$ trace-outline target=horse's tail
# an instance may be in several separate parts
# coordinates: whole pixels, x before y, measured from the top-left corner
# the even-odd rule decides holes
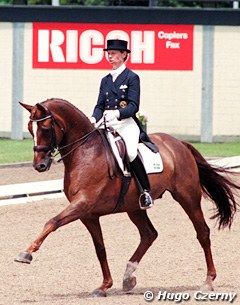
[[[234,173],[222,167],[215,167],[209,164],[201,154],[193,146],[186,142],[182,142],[191,152],[194,157],[198,167],[199,174],[201,187],[204,194],[212,200],[216,205],[216,213],[210,218],[213,219],[217,218],[219,222],[219,228],[231,227],[234,215],[237,209],[238,205],[235,199],[232,189],[240,190],[240,185],[236,184],[225,176],[222,174],[232,174]]]

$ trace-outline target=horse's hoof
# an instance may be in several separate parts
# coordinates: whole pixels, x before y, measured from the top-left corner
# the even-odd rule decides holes
[[[101,290],[96,289],[96,290],[93,291],[92,294],[93,297],[106,297],[107,296],[106,292],[105,292]]]
[[[136,285],[137,281],[136,283],[136,278],[134,275],[133,277],[124,279],[123,282],[123,291],[129,291],[133,289]]]
[[[207,277],[202,286],[201,287],[201,291],[205,292],[214,291],[213,284],[213,282],[216,277],[216,275],[212,276],[214,275],[207,275]]]
[[[214,291],[213,285],[209,283],[205,282],[201,287],[200,289],[203,293],[204,292]]]
[[[16,262],[18,262],[30,264],[32,260],[32,255],[30,253],[24,252],[20,252],[22,253],[19,253],[17,257],[13,260]]]

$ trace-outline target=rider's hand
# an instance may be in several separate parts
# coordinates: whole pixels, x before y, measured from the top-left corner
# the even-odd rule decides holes
[[[96,122],[96,118],[94,117],[90,117],[90,119],[89,119],[91,123],[91,124],[95,124]]]
[[[105,118],[106,122],[109,122],[115,119],[120,117],[120,113],[119,110],[111,110],[109,111],[105,114]]]

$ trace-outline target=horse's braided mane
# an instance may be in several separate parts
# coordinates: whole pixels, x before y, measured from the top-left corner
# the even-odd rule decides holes
[[[49,101],[50,103],[53,102],[60,102],[64,104],[68,107],[72,108],[81,115],[82,115],[87,118],[87,116],[79,109],[74,105],[68,101],[64,99],[58,98],[52,98],[48,99],[42,102],[44,105],[46,102],[46,105]]]

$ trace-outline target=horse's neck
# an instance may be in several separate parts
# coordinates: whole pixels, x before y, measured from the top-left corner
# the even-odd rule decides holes
[[[79,110],[66,106],[68,107],[63,107],[62,111],[56,114],[60,117],[59,118],[63,123],[65,132],[63,145],[66,145],[78,140],[79,139],[89,133],[93,128],[91,124],[85,115]]]
[[[65,169],[65,179],[70,180],[74,173],[78,172],[78,174],[86,172],[86,170],[91,170],[91,165],[93,169],[96,165],[95,160],[103,154],[104,154],[100,135],[97,131],[93,129],[88,133],[81,137],[76,138],[73,142],[70,142],[70,144],[74,142],[76,143],[72,145],[62,151],[61,154]],[[87,169],[86,168],[87,165]]]
[[[82,122],[77,122],[79,123],[68,124],[66,132],[65,137],[66,144],[69,144],[87,136],[88,133],[91,132],[92,128],[87,126]]]
[[[65,166],[69,166],[69,163],[72,163],[75,156],[79,154],[85,154],[85,151],[89,145],[89,141],[92,141],[91,133],[95,130],[92,125],[87,118],[82,112],[78,111],[70,111],[68,106],[65,112],[64,110],[60,113],[58,113],[59,117],[64,125],[64,136],[62,141],[59,146],[61,148],[60,152],[64,162]]]

